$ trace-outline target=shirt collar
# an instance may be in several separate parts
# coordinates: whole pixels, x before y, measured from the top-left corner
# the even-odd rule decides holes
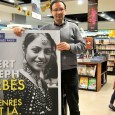
[[[62,26],[66,24],[68,22],[65,20],[63,21],[65,22],[60,25],[57,25],[54,21],[54,25],[61,27]]]

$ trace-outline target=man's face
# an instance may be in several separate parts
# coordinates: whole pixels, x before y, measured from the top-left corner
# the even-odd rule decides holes
[[[66,10],[64,4],[61,2],[56,2],[58,3],[54,3],[52,7],[52,11],[51,11],[53,18],[54,16],[54,21],[56,22],[60,22],[63,21],[66,13]]]

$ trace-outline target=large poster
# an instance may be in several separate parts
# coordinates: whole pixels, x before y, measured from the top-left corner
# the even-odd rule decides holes
[[[55,30],[56,31],[33,30],[28,30],[30,31],[25,31],[23,35],[21,37],[17,37],[12,31],[0,31],[0,115],[61,115],[61,90],[60,59],[60,53],[56,48],[56,43],[60,43],[60,32]]]

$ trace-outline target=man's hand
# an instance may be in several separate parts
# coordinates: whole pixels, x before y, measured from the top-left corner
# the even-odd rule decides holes
[[[18,36],[20,36],[24,33],[25,29],[21,27],[14,27],[13,30],[14,34]]]
[[[57,49],[61,51],[66,50],[70,50],[70,44],[69,44],[65,42],[60,42],[62,43],[57,44]]]

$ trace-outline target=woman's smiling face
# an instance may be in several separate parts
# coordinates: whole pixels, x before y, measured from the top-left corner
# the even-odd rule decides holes
[[[32,69],[36,71],[40,71],[40,70],[44,69],[45,65],[46,66],[50,59],[51,55],[51,46],[50,42],[45,36],[41,35],[39,36],[30,43],[27,48],[25,54],[27,62]]]

